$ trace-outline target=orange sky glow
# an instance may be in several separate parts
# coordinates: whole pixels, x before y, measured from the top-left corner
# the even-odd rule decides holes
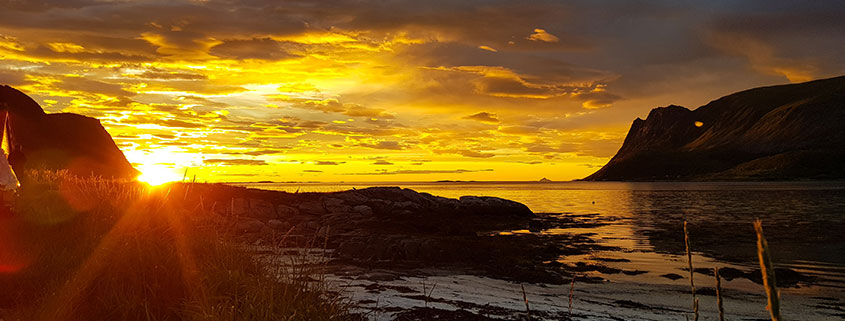
[[[760,13],[748,7],[693,8],[659,0],[637,9],[614,1],[600,8],[588,1],[538,1],[528,5],[518,1],[388,2],[365,6],[357,2],[267,1],[78,1],[0,1],[0,83],[12,85],[33,97],[49,112],[71,112],[99,118],[127,157],[150,180],[179,180],[186,173],[202,181],[386,181],[579,179],[593,172],[617,151],[633,118],[644,117],[652,107],[678,104],[694,108],[720,96],[751,87],[808,80],[843,73],[841,32],[809,39],[766,25],[790,21],[805,28],[838,29],[842,20],[795,19],[796,10],[825,13],[813,8],[779,8]],[[822,45],[839,46],[825,52],[801,49]],[[757,24],[735,24],[757,14]]]

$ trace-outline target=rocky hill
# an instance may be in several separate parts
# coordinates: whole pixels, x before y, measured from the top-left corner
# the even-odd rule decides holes
[[[65,169],[76,175],[87,176],[93,175],[114,178],[134,178],[139,174],[125,158],[110,136],[97,119],[80,115],[68,113],[46,114],[37,103],[25,94],[9,86],[0,86],[0,127],[8,113],[8,138],[11,149],[9,160],[13,168],[20,178],[25,181],[25,172],[30,169],[45,169],[56,170]]]
[[[841,162],[845,154],[845,76],[802,83],[756,88],[726,96],[693,110],[674,105],[652,109],[645,120],[637,118],[632,125],[622,147],[606,165],[584,180],[762,180],[845,179],[845,165]]]

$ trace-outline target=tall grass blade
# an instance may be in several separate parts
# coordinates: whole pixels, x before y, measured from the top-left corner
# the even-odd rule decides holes
[[[527,298],[526,291],[525,293],[524,285],[521,285],[522,292],[523,296],[523,300],[525,304],[526,310],[526,320],[531,320],[531,316],[529,305]]]
[[[718,266],[714,270],[716,293],[717,304],[717,308],[719,313],[719,320],[724,321],[724,315],[723,302],[721,284],[721,280]]]
[[[693,305],[694,321],[698,321],[699,314],[698,311],[698,301],[696,297],[696,289],[694,283],[694,272],[693,268],[691,252],[690,247],[690,240],[688,230],[688,224],[685,219],[683,227],[684,233],[686,254],[688,259],[688,265],[690,277],[690,282]]]
[[[569,300],[568,311],[569,317],[571,320],[572,314],[572,310],[574,295],[574,289],[575,277],[573,276],[571,283],[569,294]]]
[[[768,299],[767,311],[769,310],[772,321],[778,321],[782,320],[780,313],[780,309],[779,294],[776,286],[775,271],[771,259],[771,253],[767,242],[764,236],[762,226],[762,221],[758,219],[754,223],[755,230],[757,235],[757,240],[758,256],[761,269],[763,283]]]

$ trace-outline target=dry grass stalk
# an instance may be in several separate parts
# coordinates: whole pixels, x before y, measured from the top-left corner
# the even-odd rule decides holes
[[[423,291],[423,296],[425,299],[425,307],[427,308],[434,290],[436,287],[437,283],[436,283],[429,289],[426,288],[426,284],[425,279],[422,281]]]
[[[694,320],[697,321],[699,318],[699,299],[695,297],[693,307],[694,316]]]
[[[569,300],[568,311],[569,317],[571,320],[572,314],[572,309],[574,297],[574,289],[575,277],[573,276],[571,283],[569,294]]]
[[[758,255],[761,271],[763,283],[768,299],[767,310],[769,310],[772,321],[778,321],[782,320],[780,313],[780,309],[779,294],[776,286],[775,271],[772,264],[769,246],[764,236],[762,226],[762,221],[758,219],[754,223],[757,236],[757,241]]]
[[[521,288],[526,309],[526,319],[530,321],[531,320],[530,313],[529,303],[528,302],[526,293],[524,287],[524,285],[521,285]]]
[[[64,172],[31,171],[20,191],[13,227],[22,235],[21,250],[37,254],[26,268],[11,274],[0,275],[0,307],[11,307],[0,312],[0,318],[10,320],[319,320],[361,319],[348,312],[349,305],[327,290],[325,283],[309,281],[311,276],[279,279],[272,275],[228,233],[237,218],[222,218],[198,209],[193,200],[198,198],[204,185],[191,186],[181,183],[158,187],[151,187],[135,182],[108,180],[96,177],[76,177]]]
[[[721,284],[721,279],[719,273],[719,269],[717,266],[714,270],[716,292],[717,306],[719,314],[719,320],[724,321],[724,315],[723,302]]]
[[[688,265],[690,277],[691,293],[692,293],[693,305],[694,321],[698,321],[699,317],[698,308],[698,301],[696,297],[696,289],[694,283],[694,272],[693,268],[691,252],[690,247],[690,240],[688,230],[688,224],[686,220],[685,220],[683,225],[684,233],[686,254],[688,259]]]

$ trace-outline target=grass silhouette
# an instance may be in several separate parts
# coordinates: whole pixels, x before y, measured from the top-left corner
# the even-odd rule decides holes
[[[6,269],[0,272],[0,319],[7,320],[352,320],[361,318],[349,313],[349,305],[319,282],[307,281],[301,277],[280,278],[272,276],[233,240],[226,230],[234,222],[201,210],[186,210],[186,204],[180,203],[191,184],[152,187],[139,183],[75,177],[63,172],[29,172],[10,215],[3,216],[0,238],[0,262]]]

